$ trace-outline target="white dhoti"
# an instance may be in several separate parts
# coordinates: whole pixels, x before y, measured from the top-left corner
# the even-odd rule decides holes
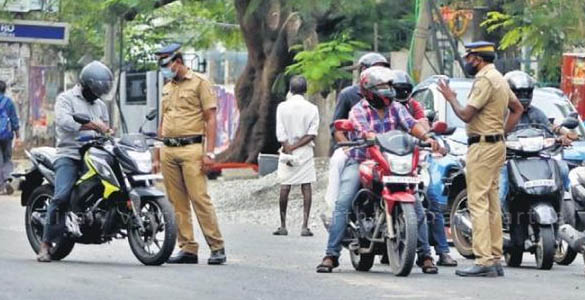
[[[316,174],[314,160],[313,146],[309,144],[293,151],[293,153],[289,155],[285,154],[281,154],[279,158],[278,171],[278,180],[281,185],[298,185],[316,182]]]

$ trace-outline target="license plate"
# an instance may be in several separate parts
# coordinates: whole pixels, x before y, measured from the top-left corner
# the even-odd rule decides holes
[[[144,175],[137,175],[133,176],[133,179],[136,181],[156,180],[162,180],[163,178],[164,177],[160,174],[148,174]]]
[[[383,178],[383,182],[386,183],[393,183],[412,184],[417,184],[421,182],[421,178],[418,176],[384,176]]]
[[[555,181],[553,180],[532,180],[534,181],[529,181],[525,182],[524,187],[527,188],[541,187],[550,186],[555,186]]]

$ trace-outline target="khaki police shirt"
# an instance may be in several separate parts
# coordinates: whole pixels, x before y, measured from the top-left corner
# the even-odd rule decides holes
[[[469,136],[504,134],[504,125],[507,113],[508,103],[514,96],[507,82],[499,71],[498,72],[493,64],[489,64],[482,69],[476,76],[468,99],[468,104],[478,110],[476,114],[467,125],[467,133]]]
[[[163,137],[187,137],[205,134],[205,123],[203,111],[217,107],[216,98],[210,82],[201,75],[189,70],[184,79],[179,81],[172,80],[163,87],[162,102],[163,116],[162,133]]]

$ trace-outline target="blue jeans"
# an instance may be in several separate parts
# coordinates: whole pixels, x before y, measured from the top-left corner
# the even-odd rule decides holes
[[[448,253],[450,252],[445,231],[445,223],[442,209],[440,204],[436,201],[429,199],[429,209],[433,214],[433,219],[427,221],[430,225],[431,233],[436,244],[434,248],[437,255]]]
[[[500,171],[499,190],[499,197],[502,209],[508,211],[507,202],[507,197],[509,189],[507,164],[504,164]],[[560,169],[561,177],[565,191],[568,191],[570,187],[569,174],[569,170],[568,166],[565,161],[560,160],[556,160]]]
[[[69,206],[70,195],[77,178],[80,166],[80,161],[64,157],[59,159],[54,163],[56,175],[53,200],[50,203],[47,212],[42,241],[48,243],[57,242],[59,238],[61,238],[65,229],[65,214]]]
[[[352,205],[352,201],[360,186],[359,177],[359,165],[353,160],[348,160],[342,173],[340,183],[339,192],[332,215],[331,224],[329,228],[329,235],[326,252],[327,256],[339,257],[342,247],[341,243],[345,235],[348,222],[348,218]]]
[[[352,201],[360,186],[359,177],[359,166],[354,160],[348,160],[342,173],[338,197],[335,203],[331,224],[329,228],[329,235],[326,252],[327,256],[339,257],[342,247],[341,243],[344,239],[348,222],[348,216],[352,207]],[[415,207],[415,211],[417,216],[418,234],[418,241],[417,254],[425,256],[430,254],[430,246],[428,240],[428,231],[424,209],[421,202],[417,201]]]
[[[5,183],[10,179],[13,169],[12,158],[12,139],[7,140],[0,140],[0,191],[4,188]]]

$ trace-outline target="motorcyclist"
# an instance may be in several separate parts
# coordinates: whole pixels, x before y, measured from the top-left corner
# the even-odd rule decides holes
[[[411,97],[413,87],[412,80],[406,72],[399,70],[393,70],[394,74],[393,88],[396,92],[395,100],[404,105],[413,117],[429,131],[430,126],[429,121],[426,117],[424,105]],[[429,200],[429,209],[433,214],[433,220],[427,220],[431,226],[431,233],[436,244],[435,251],[439,258],[437,264],[440,266],[457,266],[457,261],[452,258],[449,254],[449,248],[445,231],[445,224],[442,210],[438,201],[429,194],[427,196]],[[386,264],[386,258],[381,262]]]
[[[342,142],[348,141],[346,134],[343,132],[336,132],[333,124],[336,120],[347,119],[351,108],[361,100],[360,88],[358,83],[343,89],[338,96],[333,119],[330,128],[334,138],[332,142],[332,149],[335,149],[335,143]],[[343,148],[339,148],[333,151],[329,164],[329,182],[326,194],[326,201],[332,210],[338,193],[341,173],[348,157]],[[357,64],[352,69],[358,69],[360,73],[370,67],[377,66],[390,67],[386,58],[380,54],[372,52],[361,56]],[[326,228],[328,228],[330,221],[328,217],[322,214],[321,217]]]
[[[113,133],[108,126],[109,120],[108,110],[105,104],[100,98],[109,93],[112,87],[114,77],[109,68],[100,62],[94,60],[83,68],[79,76],[79,84],[58,96],[55,105],[55,115],[57,146],[57,156],[54,163],[56,175],[53,200],[49,203],[40,250],[37,257],[38,262],[50,262],[53,243],[58,243],[65,231],[66,227],[68,232],[75,235],[81,235],[74,214],[66,213],[70,200],[70,194],[78,175],[81,164],[80,150],[82,143],[78,141],[78,137],[97,134],[94,132],[107,133]],[[92,119],[89,123],[82,125],[74,121],[73,116],[74,112],[86,114]]]
[[[421,125],[417,123],[402,105],[394,101],[395,92],[392,86],[394,75],[392,71],[385,67],[376,66],[367,69],[360,74],[360,92],[363,96],[362,100],[351,109],[349,119],[354,125],[355,131],[350,133],[350,138],[354,140],[360,138],[373,138],[378,134],[397,129],[401,129],[422,140],[429,143],[434,151],[440,151],[440,147],[429,132]],[[362,148],[357,148],[349,151],[349,157],[341,176],[341,184],[336,202],[331,225],[329,229],[329,235],[326,254],[321,264],[317,265],[317,273],[328,273],[339,266],[339,259],[342,241],[346,232],[347,222],[347,217],[353,197],[359,188],[359,174],[358,167],[360,163],[367,159],[367,152]],[[424,271],[431,273],[437,272],[431,257],[423,253],[424,259]],[[426,222],[423,226],[426,232]],[[419,201],[420,210],[422,206]]]
[[[521,126],[525,126],[528,124],[540,124],[548,127],[555,133],[560,134],[559,138],[563,145],[570,145],[572,141],[578,138],[577,134],[561,127],[555,126],[551,124],[545,113],[538,108],[531,105],[534,89],[536,85],[536,81],[528,74],[522,71],[517,70],[506,73],[504,77],[507,81],[511,89],[524,107],[524,111],[516,127]],[[508,171],[505,165],[501,168],[500,177],[500,184],[499,197],[502,208],[506,212],[508,211],[507,202],[507,195],[509,187],[508,180]],[[565,188],[569,188],[568,172],[569,173],[568,167],[564,161],[558,161]]]

